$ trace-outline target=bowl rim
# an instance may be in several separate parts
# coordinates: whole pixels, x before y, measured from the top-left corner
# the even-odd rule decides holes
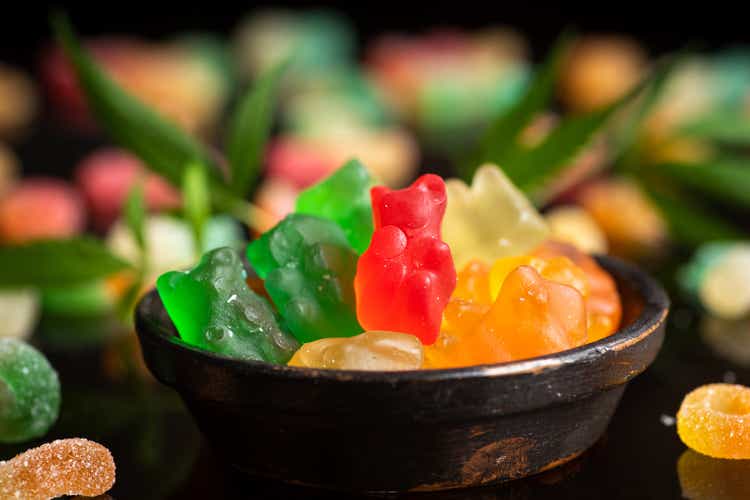
[[[452,368],[393,371],[379,371],[324,369],[279,365],[261,361],[238,359],[172,340],[174,335],[163,323],[150,318],[146,308],[148,302],[158,300],[159,307],[163,308],[155,288],[143,295],[135,307],[135,328],[140,338],[147,335],[168,349],[196,356],[204,362],[215,365],[222,365],[235,371],[244,371],[292,379],[326,379],[339,382],[399,383],[422,382],[436,382],[455,379],[490,378],[530,375],[599,357],[610,351],[618,351],[637,344],[655,332],[665,321],[669,311],[670,301],[663,287],[652,277],[637,266],[614,257],[597,255],[596,259],[608,272],[621,280],[630,282],[638,295],[643,299],[643,307],[639,315],[629,325],[602,339],[575,348],[546,355],[517,361]]]

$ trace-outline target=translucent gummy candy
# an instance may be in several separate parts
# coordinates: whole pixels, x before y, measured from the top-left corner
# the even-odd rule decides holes
[[[369,331],[350,338],[327,338],[304,344],[290,360],[289,365],[293,366],[334,369],[388,371],[421,369],[423,362],[423,349],[421,341],[413,335],[404,333],[381,331]]]
[[[293,337],[281,329],[277,318],[269,303],[250,289],[245,280],[245,271],[237,253],[229,248],[220,248],[205,254],[198,265],[188,272],[172,271],[161,276],[157,281],[157,289],[167,311],[183,340],[188,343],[207,350],[243,359],[267,361],[273,363],[284,363],[288,360],[299,345]]]
[[[65,495],[98,496],[110,490],[115,481],[115,465],[111,454],[106,447],[85,439],[74,438],[54,441],[29,450],[8,461],[0,462],[0,498],[6,499],[15,498],[27,500],[45,500]]]
[[[689,447],[705,455],[717,458],[740,459],[750,459],[750,388],[739,385],[727,384],[709,384],[700,387],[689,393],[684,399],[677,415],[677,431],[682,441]]]
[[[44,435],[58,418],[61,397],[59,380],[56,372],[41,353],[26,343],[13,339],[0,339],[0,442],[19,442],[32,439]]]

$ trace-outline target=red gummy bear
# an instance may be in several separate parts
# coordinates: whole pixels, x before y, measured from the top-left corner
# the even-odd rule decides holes
[[[370,246],[359,259],[355,279],[358,321],[365,330],[382,330],[409,333],[418,337],[426,345],[433,344],[439,334],[443,311],[456,285],[456,271],[448,245],[440,239],[440,228],[446,204],[445,184],[437,175],[426,174],[419,178],[408,188],[394,191],[381,186],[373,188],[371,192],[375,230]]]

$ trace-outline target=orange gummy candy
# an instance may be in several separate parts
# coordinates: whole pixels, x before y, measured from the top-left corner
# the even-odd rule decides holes
[[[555,257],[566,257],[586,274],[588,289],[588,293],[584,295],[587,310],[588,326],[588,341],[592,342],[603,338],[615,332],[619,328],[622,315],[622,308],[619,294],[614,280],[593,258],[569,244],[553,241],[547,241],[534,251],[533,255],[545,259],[551,259]]]
[[[490,267],[484,262],[480,260],[470,260],[457,275],[457,284],[451,297],[451,300],[456,299],[468,300],[484,304],[492,304],[492,299],[490,289],[489,277]]]
[[[489,277],[490,291],[493,298],[497,296],[506,277],[514,270],[523,265],[532,267],[544,278],[558,283],[570,286],[578,290],[585,298],[589,292],[588,278],[584,271],[575,264],[566,256],[551,256],[543,257],[528,255],[526,256],[501,258],[496,260],[491,269]]]
[[[74,438],[54,441],[29,450],[7,461],[0,462],[0,498],[18,498],[26,500],[45,500],[65,495],[98,496],[111,489],[115,481],[115,465],[111,454],[106,447],[85,439]]]
[[[739,385],[727,384],[708,384],[693,390],[684,399],[677,415],[677,431],[682,441],[689,447],[698,452],[715,458],[738,459],[750,459],[750,388]]]
[[[506,277],[496,300],[490,307],[465,302],[451,301],[445,313],[445,330],[434,346],[425,348],[426,366],[434,368],[504,362],[544,355],[580,346],[587,341],[586,313],[582,295],[573,287],[545,279],[531,266],[521,266],[514,270]]]

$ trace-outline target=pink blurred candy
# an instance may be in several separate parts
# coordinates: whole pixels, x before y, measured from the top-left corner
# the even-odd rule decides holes
[[[180,205],[180,197],[178,192],[162,178],[148,172],[141,162],[134,156],[124,151],[116,149],[101,149],[92,153],[83,160],[76,169],[76,182],[84,196],[89,207],[94,225],[98,230],[105,230],[119,217],[124,203],[130,190],[139,179],[143,179],[145,200],[149,210],[157,211],[175,208]]]
[[[11,243],[19,243],[48,238],[62,238],[76,235],[83,230],[85,222],[84,207],[80,196],[74,188],[62,180],[41,177],[26,179],[17,184],[13,189],[0,199],[0,242]]]
[[[334,171],[340,164],[336,163],[336,158],[331,158],[313,144],[293,137],[289,137],[276,140],[269,149],[267,156],[267,177],[282,179],[295,186],[299,189],[303,189],[319,181]]]

